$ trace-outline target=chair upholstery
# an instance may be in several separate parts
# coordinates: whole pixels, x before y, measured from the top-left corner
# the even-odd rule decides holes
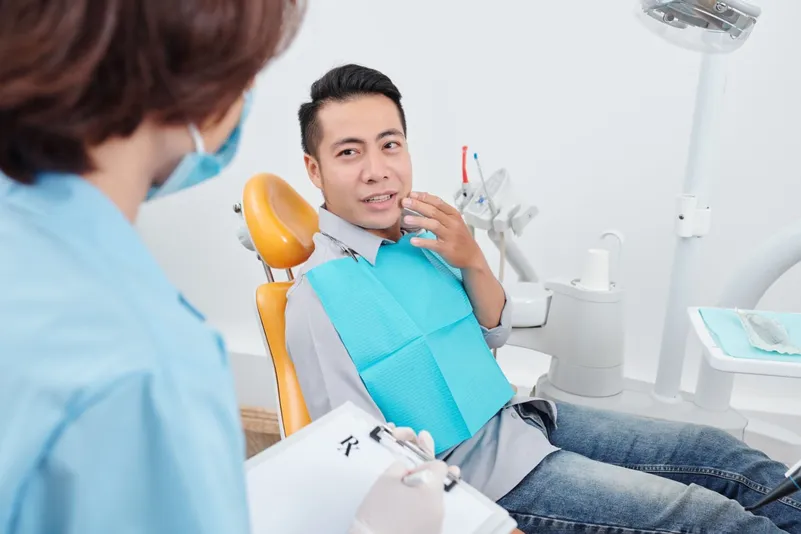
[[[287,291],[291,286],[293,282],[274,282],[261,285],[256,292],[256,303],[260,321],[264,332],[268,350],[272,358],[274,371],[276,377],[279,423],[283,437],[291,435],[310,423],[310,418],[296,374],[294,366],[287,353],[285,337],[285,318],[284,313],[287,300]]]
[[[243,214],[253,244],[263,261],[270,267],[276,269],[290,269],[298,266],[305,262],[314,250],[312,237],[318,230],[318,216],[316,210],[287,183],[277,176],[270,174],[258,174],[250,179],[245,185],[242,204]]]
[[[312,236],[318,231],[318,219],[316,211],[285,181],[273,174],[257,174],[246,183],[243,194],[242,213],[255,249],[266,266],[272,269],[291,269],[305,262],[314,250]],[[271,357],[276,379],[279,422],[282,437],[287,437],[310,423],[310,417],[297,378],[294,366],[286,351],[285,324],[285,311],[288,289],[292,286],[291,282],[267,282],[256,289],[256,306],[263,332],[266,346]]]

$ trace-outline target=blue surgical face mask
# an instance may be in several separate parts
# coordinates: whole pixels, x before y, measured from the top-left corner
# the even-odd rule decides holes
[[[220,174],[225,167],[230,163],[238,150],[242,127],[250,110],[252,99],[252,94],[249,90],[244,96],[244,103],[239,121],[227,139],[216,153],[210,154],[205,151],[204,143],[200,133],[195,125],[189,125],[188,129],[194,143],[195,151],[184,156],[178,165],[163,184],[152,186],[147,196],[146,200],[156,199],[199,184]]]

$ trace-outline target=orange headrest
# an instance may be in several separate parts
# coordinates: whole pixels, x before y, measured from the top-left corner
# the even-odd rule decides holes
[[[313,236],[318,230],[318,216],[316,210],[287,183],[276,175],[264,173],[253,176],[247,182],[244,188],[242,206],[243,216],[256,251],[267,265],[276,269],[287,269],[295,267],[305,262],[314,250]]]

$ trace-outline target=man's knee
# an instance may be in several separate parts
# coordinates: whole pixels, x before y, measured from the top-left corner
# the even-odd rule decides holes
[[[544,531],[555,527],[554,522],[561,523],[561,528],[587,532],[596,527],[615,525],[622,529],[639,529],[643,531],[690,531],[700,525],[706,525],[711,531],[730,532],[773,533],[779,531],[768,520],[748,514],[737,502],[694,484],[687,485],[643,472],[593,461],[570,452],[559,451],[551,455],[514,490],[498,502],[518,520],[524,532]],[[713,442],[723,437],[703,427],[688,428],[699,440]]]
[[[725,451],[729,451],[734,448],[746,447],[744,443],[725,431],[717,428],[701,425],[686,425],[680,434],[681,436],[682,445],[692,446],[699,451],[719,453]]]

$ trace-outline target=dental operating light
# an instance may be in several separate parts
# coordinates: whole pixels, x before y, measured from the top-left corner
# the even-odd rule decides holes
[[[730,53],[741,47],[749,37],[761,14],[761,8],[740,0],[640,0],[640,18],[649,29],[669,42],[687,49],[708,53]]]

